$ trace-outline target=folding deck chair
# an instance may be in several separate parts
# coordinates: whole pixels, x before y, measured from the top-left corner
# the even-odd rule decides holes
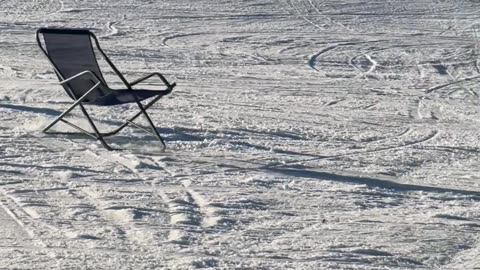
[[[98,39],[91,31],[83,29],[72,29],[40,28],[36,34],[37,43],[52,65],[61,84],[67,93],[74,101],[72,105],[47,126],[43,129],[43,133],[54,134],[72,134],[65,132],[49,132],[47,131],[60,121],[74,128],[87,135],[99,140],[106,149],[113,150],[105,141],[104,137],[115,135],[129,125],[142,129],[156,137],[162,143],[162,152],[166,147],[165,142],[155,127],[146,110],[162,97],[171,93],[176,84],[168,82],[162,74],[156,72],[129,83],[114,65],[100,47]],[[89,104],[101,106],[110,106],[126,103],[136,103],[140,111],[127,120],[117,128],[107,133],[100,133],[96,126],[83,105]],[[107,63],[125,85],[125,89],[112,89],[108,87],[99,67],[92,44],[92,39]],[[64,119],[64,117],[77,106],[81,109],[94,132],[92,133]],[[131,87],[157,75],[166,86],[166,90],[147,90],[143,89],[135,90]],[[142,113],[152,128],[149,130],[133,122]],[[140,102],[150,98],[154,98],[145,105]],[[43,45],[39,36],[43,35]]]

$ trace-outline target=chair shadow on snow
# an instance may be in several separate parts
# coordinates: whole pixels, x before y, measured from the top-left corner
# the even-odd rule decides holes
[[[4,104],[0,104],[0,108],[3,108],[15,110],[26,112],[32,112],[30,113],[40,114],[48,116],[57,116],[61,114],[61,112],[53,109],[37,107],[26,106],[24,105]]]
[[[95,173],[99,173],[100,171],[89,168],[59,165],[42,165],[28,164],[24,164],[5,162],[0,162],[0,166],[5,167],[9,167],[23,169],[35,168],[40,170],[44,170],[46,169],[54,171],[65,172],[63,171],[80,172]],[[15,171],[15,172],[24,174],[18,171]]]
[[[405,184],[386,179],[357,176],[350,176],[312,170],[274,166],[276,167],[262,166],[257,170],[265,170],[274,173],[297,177],[357,184],[362,184],[374,188],[381,188],[404,192],[413,191],[418,191],[438,193],[454,193],[463,195],[479,197],[474,199],[480,200],[480,191],[474,191],[409,184]],[[255,130],[240,129],[212,131],[204,129],[199,129],[179,127],[173,128],[161,128],[162,133],[166,134],[166,140],[188,142],[200,142],[205,140],[205,136],[195,135],[196,134],[204,134],[207,130],[212,138],[219,137],[220,133],[232,138],[232,143],[235,145],[263,151],[271,151],[269,147],[263,146],[241,141],[234,137],[243,137],[251,134],[262,135],[272,137],[281,137],[285,139],[296,140],[302,140],[301,135],[290,134],[278,132],[263,132]],[[58,116],[61,112],[53,109],[21,105],[5,104],[0,104],[0,108],[4,108],[32,113],[41,114],[52,117]],[[134,140],[129,136],[118,135],[109,139],[111,142],[119,145],[137,143],[135,141],[149,143],[157,140],[153,135],[144,135]],[[324,156],[308,154],[285,150],[275,149],[274,153],[301,156],[308,156],[318,158],[324,158]],[[103,120],[101,123],[111,125],[118,125],[121,121]],[[86,138],[86,136],[82,134],[68,136],[74,139]],[[235,167],[233,168],[241,170],[246,168]]]
[[[401,183],[393,180],[359,176],[344,175],[307,169],[289,168],[283,168],[279,167],[269,168],[267,167],[263,169],[273,173],[302,178],[306,178],[318,180],[323,180],[346,183],[365,185],[370,188],[379,188],[393,190],[399,192],[412,192],[419,191],[417,192],[446,193],[458,194],[465,196],[474,196],[470,199],[479,200],[480,202],[480,191],[466,190],[438,187]]]
[[[175,128],[159,128],[162,132],[167,135],[167,140],[178,140],[186,142],[203,141],[206,137],[193,135],[196,133],[205,133],[205,130],[188,128],[177,127]],[[48,108],[11,104],[0,104],[0,108],[2,108],[19,111],[31,113],[48,117],[56,117],[60,115],[62,111]],[[135,139],[120,134],[118,135],[107,139],[113,143],[121,145],[123,144],[139,142],[148,143],[158,140],[153,136],[149,135],[145,135]],[[122,121],[108,120],[102,119],[101,124],[108,125],[117,126],[123,123]],[[84,134],[71,134],[68,138],[75,139],[89,138]],[[138,131],[139,136],[143,131]]]
[[[220,133],[227,137],[232,145],[263,151],[271,151],[272,148],[238,140],[244,137],[248,136],[252,134],[270,138],[273,137],[295,141],[305,139],[299,134],[295,134],[284,132],[266,132],[255,130],[250,130],[241,128],[226,130],[218,130],[214,131],[206,129],[198,129],[181,127],[169,128],[159,128],[162,133],[166,135],[166,141],[196,142],[203,142],[208,137],[194,134],[201,134],[210,133],[210,138],[221,138]],[[0,108],[4,108],[14,110],[38,114],[50,117],[56,117],[60,115],[61,111],[48,108],[9,104],[0,104]],[[148,135],[140,136],[143,131],[139,131],[137,135],[142,137],[135,139],[120,134],[107,140],[118,145],[135,143],[135,141],[147,143],[153,142],[157,140],[154,136]],[[315,158],[324,158],[324,156],[279,149],[274,149],[274,153],[298,156],[307,156]],[[124,122],[111,120],[102,120],[100,123],[115,126],[122,124]],[[73,139],[77,139],[88,138],[83,134],[72,134],[68,136]]]
[[[0,104],[0,108],[4,108],[14,110],[31,113],[42,115],[49,117],[55,117],[59,116],[62,112],[54,109],[39,107],[28,106],[24,105],[6,104]],[[120,121],[104,120],[101,122],[108,124],[114,125],[118,125],[122,123],[124,123]]]

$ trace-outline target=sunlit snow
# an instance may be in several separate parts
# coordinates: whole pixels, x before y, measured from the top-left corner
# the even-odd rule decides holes
[[[463,0],[414,0],[369,1],[349,0],[246,0],[242,1],[186,0],[39,0],[33,1],[1,0],[0,7],[0,269],[475,269],[480,269],[480,67],[480,2]],[[128,129],[106,141],[124,151],[109,152],[88,136],[52,136],[41,133],[42,128],[72,102],[59,85],[51,66],[36,45],[34,34],[39,27],[89,28],[99,37],[101,46],[130,81],[154,71],[161,72],[178,87],[149,110],[168,146],[164,154],[155,138],[139,129]],[[112,107],[87,107],[103,130],[110,130],[137,110],[132,104]],[[120,82],[101,60],[106,79],[114,85]],[[78,110],[69,117],[84,128],[89,126]],[[161,82],[150,80],[141,87],[160,90]],[[59,124],[56,130],[71,130]]]

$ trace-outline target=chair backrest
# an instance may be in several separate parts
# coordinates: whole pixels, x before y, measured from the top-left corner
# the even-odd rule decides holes
[[[59,80],[64,80],[81,72],[88,70],[95,74],[102,83],[100,87],[89,95],[84,102],[94,101],[98,97],[103,96],[111,91],[105,81],[97,61],[93,47],[91,38],[93,35],[90,31],[81,29],[56,29],[42,28],[37,31],[37,42],[54,67]],[[77,99],[85,94],[96,82],[89,76],[82,76],[63,85],[70,97]],[[44,41],[45,47],[43,47],[39,36],[42,33]]]

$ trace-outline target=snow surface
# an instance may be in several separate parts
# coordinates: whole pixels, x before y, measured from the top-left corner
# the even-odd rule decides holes
[[[480,105],[477,86],[480,79],[479,57],[480,2],[463,0],[392,0],[388,1],[330,0],[246,0],[242,1],[186,0],[37,0],[33,1],[1,0],[0,13],[0,269],[480,269]],[[152,71],[161,71],[179,87],[149,111],[167,141],[168,151],[162,154],[158,142],[141,130],[131,129],[107,141],[125,151],[108,152],[87,136],[46,136],[39,131],[70,102],[35,43],[34,31],[43,26],[84,27],[92,29],[116,65],[131,81]],[[131,105],[110,108],[88,108],[103,130],[112,128],[136,109]],[[156,89],[162,86],[153,79],[143,87]],[[71,118],[86,126],[78,111]],[[119,83],[106,67],[107,80]]]

